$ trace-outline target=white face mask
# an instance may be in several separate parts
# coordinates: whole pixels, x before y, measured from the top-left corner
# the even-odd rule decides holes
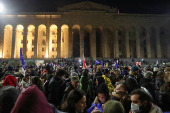
[[[131,103],[131,110],[136,113],[141,113],[142,111],[141,109],[140,111],[140,106],[142,106],[137,104]]]

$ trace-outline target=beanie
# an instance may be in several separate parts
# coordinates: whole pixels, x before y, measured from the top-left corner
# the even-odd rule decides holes
[[[111,101],[107,101],[104,106],[104,111],[103,109],[104,113],[124,113],[124,109],[123,105],[119,102],[114,100],[109,100]]]
[[[138,71],[139,69],[135,64],[132,68],[132,72]]]

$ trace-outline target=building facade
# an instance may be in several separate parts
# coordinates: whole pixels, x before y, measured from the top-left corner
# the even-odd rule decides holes
[[[107,6],[87,1],[85,2],[79,3],[66,6],[59,8],[57,12],[27,12],[3,15],[3,13],[0,17],[0,58],[9,59],[16,59],[20,58],[20,48],[23,52],[24,59],[42,59],[49,58],[53,59],[60,58],[82,58],[83,56],[88,57],[93,59],[102,58],[170,58],[170,19],[169,15],[137,14],[129,14],[117,13],[117,9]]]

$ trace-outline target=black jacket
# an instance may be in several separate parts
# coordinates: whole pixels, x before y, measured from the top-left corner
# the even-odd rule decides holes
[[[158,78],[156,78],[155,81],[155,86],[154,86],[156,90],[159,90],[161,86],[165,83],[162,79]]]
[[[71,84],[70,82],[70,86],[67,87],[64,93],[64,95],[62,99],[62,103],[64,103],[69,93],[74,89],[75,89]]]
[[[97,72],[93,75],[93,79],[92,88],[94,91],[95,87],[96,77],[101,76],[101,78],[103,74],[100,70],[99,72]]]
[[[128,75],[128,77],[125,82],[125,86],[126,86],[129,93],[135,89],[139,88],[136,78],[132,75]]]
[[[62,88],[63,80],[60,79],[56,77],[55,77],[51,78],[51,79],[49,83],[48,89],[49,93],[48,98],[49,103],[51,103],[55,105],[56,106],[57,106],[61,105],[61,101],[63,96]]]
[[[151,80],[146,78],[142,78],[140,82],[140,87],[144,87],[149,91],[155,101],[155,96],[154,87],[151,83]]]

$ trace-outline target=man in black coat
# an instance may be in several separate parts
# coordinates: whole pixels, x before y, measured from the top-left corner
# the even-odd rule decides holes
[[[61,105],[61,101],[64,93],[62,90],[63,88],[62,86],[64,78],[65,72],[64,70],[60,69],[58,71],[57,69],[56,75],[52,78],[51,79],[49,83],[48,90],[49,91],[48,98],[48,102],[51,103],[57,107],[57,106]]]
[[[137,82],[136,77],[138,73],[139,68],[135,65],[134,65],[129,73],[128,77],[125,82],[125,86],[127,87],[129,93],[134,90],[138,88],[139,87]]]
[[[142,87],[144,87],[149,91],[155,101],[155,96],[154,87],[151,83],[151,81],[153,77],[153,75],[151,71],[148,71],[144,73],[144,78],[141,79],[139,85]]]
[[[64,103],[69,93],[74,89],[79,88],[79,76],[77,75],[75,76],[71,76],[71,80],[70,84],[66,89],[64,93],[64,94],[63,98],[62,103]]]

